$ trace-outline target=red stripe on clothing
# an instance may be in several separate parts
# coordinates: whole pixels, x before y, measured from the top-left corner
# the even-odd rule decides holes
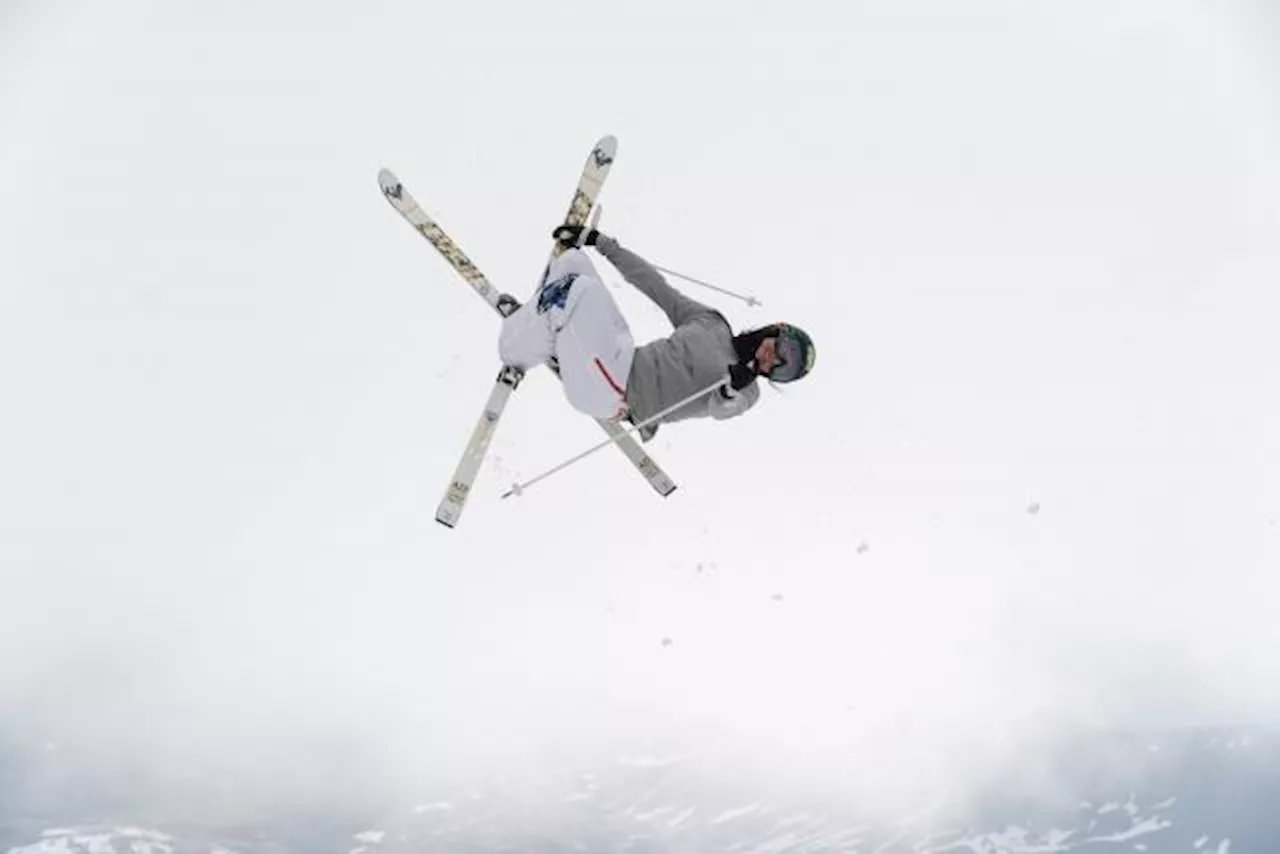
[[[600,359],[597,357],[593,359],[597,367],[615,392],[621,397],[625,397],[625,392],[614,379]]]

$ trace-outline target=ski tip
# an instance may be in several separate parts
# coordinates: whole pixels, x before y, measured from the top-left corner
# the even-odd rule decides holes
[[[394,203],[400,201],[404,192],[402,185],[398,178],[389,169],[383,168],[379,170],[378,177],[379,186],[382,193],[388,200]]]
[[[607,167],[612,164],[617,152],[618,142],[616,137],[612,135],[605,135],[597,141],[588,158],[588,162],[593,162],[597,168]]]
[[[402,184],[396,175],[390,170],[384,167],[379,170],[378,175],[378,183],[384,195],[398,197],[402,191]]]
[[[455,527],[461,514],[462,508],[460,503],[446,498],[437,508],[435,516],[435,520],[439,523],[451,529]],[[449,488],[452,489],[453,485]]]

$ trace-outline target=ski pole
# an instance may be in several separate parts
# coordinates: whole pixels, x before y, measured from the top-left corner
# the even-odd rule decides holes
[[[762,303],[753,296],[742,295],[681,273],[654,264],[653,267],[660,271],[685,280],[709,289],[719,292],[743,301],[749,306],[758,306]]]
[[[564,469],[600,449],[616,442],[630,433],[640,429],[697,399],[719,388],[729,380],[723,379],[716,382],[621,432],[605,440],[552,468],[523,483],[516,483],[500,497],[504,499],[514,495],[521,496],[526,488]]]
[[[662,272],[735,298],[744,302],[749,306],[758,306],[763,304],[753,296],[739,294],[704,281],[652,263],[654,268]],[[588,228],[583,230],[582,234],[586,234],[587,230],[595,228],[601,215],[603,205],[598,203],[594,211],[592,220]]]

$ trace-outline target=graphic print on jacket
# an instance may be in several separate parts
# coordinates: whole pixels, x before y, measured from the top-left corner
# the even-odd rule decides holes
[[[573,283],[579,276],[575,273],[567,273],[552,282],[547,283],[540,291],[537,306],[537,314],[545,314],[551,307],[565,308],[570,290]]]

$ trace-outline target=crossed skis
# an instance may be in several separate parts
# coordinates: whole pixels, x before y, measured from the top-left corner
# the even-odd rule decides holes
[[[523,379],[523,373],[511,366],[504,365],[499,370],[488,398],[436,512],[436,520],[450,528],[455,527],[464,508],[499,421],[512,394]],[[499,302],[500,293],[432,218],[425,213],[395,175],[384,167],[377,176],[385,198],[419,233],[433,245],[482,299],[502,317],[505,313]],[[616,156],[617,139],[607,134],[595,144],[585,162],[564,221],[572,225],[585,223],[590,216]],[[641,447],[634,437],[618,424],[599,418],[600,425],[637,470],[660,495],[667,496],[676,489],[676,484]],[[553,244],[547,267],[563,249],[559,244]],[[548,366],[558,376],[554,362],[549,361]]]

